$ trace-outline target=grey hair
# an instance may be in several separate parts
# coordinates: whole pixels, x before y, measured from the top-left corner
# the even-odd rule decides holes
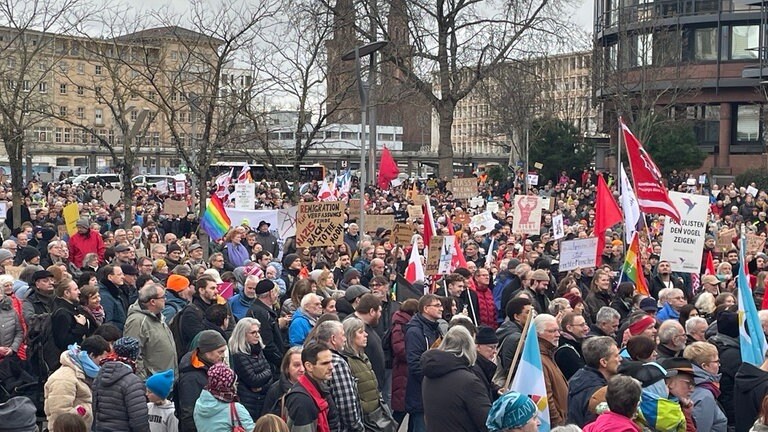
[[[325,321],[321,323],[315,327],[315,337],[318,341],[328,343],[330,342],[331,338],[339,332],[344,330],[341,322],[333,320],[329,321]]]
[[[251,355],[251,347],[246,338],[247,334],[250,330],[251,326],[256,325],[260,330],[261,324],[257,319],[249,317],[244,317],[237,322],[237,323],[228,342],[228,346],[231,354],[241,353]],[[263,348],[263,342],[259,338],[259,343]]]
[[[365,323],[361,320],[353,315],[343,321],[343,327],[346,339],[345,345],[345,349],[352,352],[359,354],[360,350],[359,348],[355,346],[353,342],[357,332],[362,329],[365,329]]]
[[[758,311],[758,316],[760,320],[761,323],[766,322],[768,321],[768,310],[762,310]]]
[[[640,399],[642,390],[641,383],[637,380],[628,376],[618,375],[611,378],[608,383],[606,395],[606,400],[611,411],[617,414],[631,419],[636,411]]]
[[[143,304],[147,304],[151,300],[159,295],[159,293],[164,291],[165,289],[161,284],[155,283],[146,283],[138,292],[138,299],[139,303]]]
[[[676,320],[665,320],[660,326],[658,330],[658,335],[659,343],[662,344],[668,343],[673,341],[674,337],[678,336],[678,330],[682,328],[682,325]]]
[[[582,346],[582,352],[586,365],[598,369],[600,366],[600,360],[611,354],[612,348],[617,346],[615,341],[613,338],[606,336],[595,336],[597,337],[592,337],[585,340]]]
[[[456,326],[449,329],[438,348],[443,351],[452,353],[461,358],[465,358],[471,367],[475,364],[477,357],[476,345],[475,344],[474,339],[466,328],[462,326]]]
[[[563,310],[567,309],[570,305],[569,301],[564,298],[555,298],[550,302],[549,309],[549,313],[554,316],[555,316]]]
[[[698,295],[698,299],[696,300],[695,305],[696,309],[701,312],[707,314],[711,314],[716,309],[715,302],[715,296],[708,292],[703,292]]]
[[[601,307],[596,315],[596,322],[600,323],[604,323],[609,322],[615,319],[620,319],[620,313],[613,308],[606,306]]]
[[[659,291],[658,296],[658,301],[663,304],[667,302],[667,298],[669,297],[671,288],[664,288]]]
[[[65,242],[61,240],[55,240],[48,243],[47,250],[49,251],[54,247],[58,246],[59,245],[66,247],[66,242]]]
[[[557,325],[557,321],[555,317],[551,315],[547,314],[538,314],[533,320],[533,324],[536,329],[537,335],[544,333],[546,324],[551,322]]]
[[[245,280],[245,284],[249,283],[249,282],[258,284],[258,283],[260,280],[258,276],[254,275],[248,275]]]
[[[307,305],[311,302],[317,298],[321,299],[323,298],[318,295],[313,293],[309,293],[302,297],[300,304],[302,310],[304,310]]]
[[[691,317],[686,321],[685,328],[686,334],[691,334],[695,329],[697,325],[703,324],[706,326],[708,325],[707,321],[703,318],[699,317]]]

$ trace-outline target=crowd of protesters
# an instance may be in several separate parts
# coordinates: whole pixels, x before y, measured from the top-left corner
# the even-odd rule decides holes
[[[596,174],[588,169],[574,175],[566,174],[525,192],[519,177],[496,183],[481,172],[478,178],[479,207],[453,198],[447,181],[432,179],[387,190],[367,187],[364,206],[369,214],[390,214],[413,229],[411,243],[398,245],[387,227],[371,227],[363,234],[351,214],[338,245],[300,249],[294,238],[280,239],[267,221],[232,227],[224,237],[205,248],[199,240],[194,196],[182,197],[191,207],[186,218],[164,214],[162,204],[168,195],[153,187],[136,189],[130,222],[122,204],[107,205],[102,198],[106,186],[31,182],[23,192],[21,219],[15,223],[8,207],[0,249],[0,423],[20,432],[41,425],[51,431],[231,431],[236,425],[247,431],[401,431],[453,431],[537,431],[542,401],[547,403],[550,426],[562,430],[613,431],[768,431],[768,361],[759,367],[741,362],[737,298],[739,261],[737,246],[716,248],[716,235],[725,227],[767,236],[768,195],[744,185],[718,185],[674,171],[668,178],[669,189],[710,196],[709,223],[704,255],[711,253],[716,273],[695,275],[671,272],[670,262],[660,260],[664,217],[645,215],[642,265],[650,297],[620,277],[626,247],[621,224],[607,231],[601,265],[559,272],[559,241],[553,238],[552,216],[563,215],[566,241],[593,235]],[[431,201],[437,234],[455,231],[467,264],[447,274],[409,282],[405,276],[412,247],[425,257],[424,218],[410,218],[406,209],[419,195]],[[532,398],[506,389],[514,374],[526,324],[536,329],[547,395]],[[553,206],[543,211],[540,234],[524,236],[513,231],[512,197],[523,192],[549,198]],[[768,256],[761,251],[747,256],[748,280],[764,331],[768,333],[768,312],[763,301],[768,272]],[[311,182],[293,199],[265,182],[258,182],[256,200],[258,209],[278,209],[297,201],[315,200],[321,185]],[[463,222],[490,202],[499,203],[494,229],[479,235]],[[76,231],[68,235],[62,209],[71,202],[79,205]]]

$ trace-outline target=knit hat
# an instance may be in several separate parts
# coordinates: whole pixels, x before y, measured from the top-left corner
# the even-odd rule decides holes
[[[207,353],[215,350],[221,347],[226,345],[226,340],[222,337],[220,333],[215,330],[205,330],[199,333],[198,342],[198,349],[200,353]]]
[[[296,254],[288,254],[283,258],[282,262],[284,269],[288,269],[293,262],[300,257]]]
[[[135,276],[139,274],[138,270],[137,269],[134,265],[128,264],[122,264],[120,265],[122,272],[123,270],[124,275]]]
[[[139,357],[140,353],[140,346],[139,342],[136,338],[130,336],[122,337],[113,343],[113,350],[117,356],[126,358],[135,361]]]
[[[13,255],[9,250],[5,249],[0,249],[0,263],[1,263],[6,260],[14,258],[13,257]]]
[[[495,345],[499,343],[499,339],[494,330],[487,326],[482,325],[477,327],[476,344],[481,345]]]
[[[629,331],[632,336],[638,335],[650,327],[655,326],[656,321],[652,316],[646,315],[639,320],[633,323],[629,327]]]
[[[276,285],[274,282],[268,279],[263,279],[256,284],[255,291],[256,295],[260,295],[265,294],[273,290]]]
[[[351,303],[356,299],[361,296],[365,294],[370,293],[369,289],[361,285],[353,285],[348,287],[344,295],[345,299]]]
[[[9,399],[7,402],[0,404],[0,417],[4,418],[0,426],[0,431],[28,432],[33,431],[37,431],[36,418],[36,408],[32,400],[24,396],[19,396]]]
[[[514,391],[509,391],[494,402],[489,412],[486,424],[489,432],[498,432],[514,428],[520,428],[530,421],[538,412],[536,404],[527,396]]]
[[[35,258],[40,256],[40,254],[39,250],[33,247],[29,246],[25,246],[19,252],[23,261],[27,262]]]
[[[172,291],[177,293],[182,291],[187,288],[190,284],[189,280],[184,276],[173,274],[168,277],[166,284],[166,288]]]
[[[192,243],[187,249],[189,253],[197,249],[202,249],[202,246],[198,243]]]
[[[739,338],[739,333],[738,316],[736,312],[723,311],[718,315],[717,322],[717,332],[735,338]]]
[[[227,402],[233,402],[236,394],[234,385],[235,381],[235,372],[223,363],[217,363],[209,368],[207,373],[208,381],[205,389],[209,391],[216,399]]]
[[[582,297],[574,293],[570,292],[569,292],[563,295],[564,299],[568,300],[569,304],[570,304],[571,308],[575,308],[578,304],[584,303]]]
[[[88,218],[84,217],[77,220],[76,225],[77,228],[90,228],[90,222]]]
[[[521,263],[519,259],[515,258],[513,258],[509,260],[507,264],[507,270],[510,271],[514,271],[517,267]]]
[[[531,277],[532,280],[537,281],[549,281],[550,277],[549,276],[545,270],[540,269],[534,271]]]
[[[41,279],[54,277],[52,273],[46,270],[37,270],[39,271],[35,271],[32,277],[32,282],[33,284],[39,280]]]
[[[167,248],[167,253],[169,254],[172,252],[177,251],[181,252],[182,250],[180,246],[176,243],[171,243]]]
[[[145,380],[147,389],[162,399],[166,399],[170,394],[174,381],[174,373],[172,369],[171,369],[155,374]]]
[[[350,267],[343,274],[343,279],[344,283],[349,284],[351,280],[356,278],[360,279],[361,275],[359,271],[357,269]]]
[[[641,310],[645,311],[646,312],[657,312],[658,310],[657,300],[651,297],[647,297],[647,298],[642,299],[639,306]]]
[[[208,276],[214,280],[217,284],[221,284],[223,282],[221,276],[218,271],[219,270],[213,269],[208,269],[203,272],[203,276]]]

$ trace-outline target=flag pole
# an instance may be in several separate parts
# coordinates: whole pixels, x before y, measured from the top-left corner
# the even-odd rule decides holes
[[[619,120],[617,142],[617,180],[618,178],[617,186],[620,200],[622,196],[622,181],[621,174],[622,170],[621,161],[621,147],[622,143],[623,131],[621,126],[622,120],[621,116],[619,116]],[[622,245],[622,251],[624,256],[626,256],[627,249],[626,240],[626,235],[624,235],[625,241]],[[624,216],[624,230],[627,231],[626,219],[626,215],[622,215]]]
[[[530,310],[527,319],[522,331],[522,335],[510,366],[505,383],[503,387],[504,391],[508,391],[512,378],[513,372],[518,363],[519,357],[521,353],[533,315],[534,315]]]

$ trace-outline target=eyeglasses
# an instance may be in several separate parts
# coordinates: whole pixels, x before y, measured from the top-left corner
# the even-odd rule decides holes
[[[431,304],[426,307],[434,307],[439,309],[443,309],[443,305],[441,303],[437,303],[435,304]]]

